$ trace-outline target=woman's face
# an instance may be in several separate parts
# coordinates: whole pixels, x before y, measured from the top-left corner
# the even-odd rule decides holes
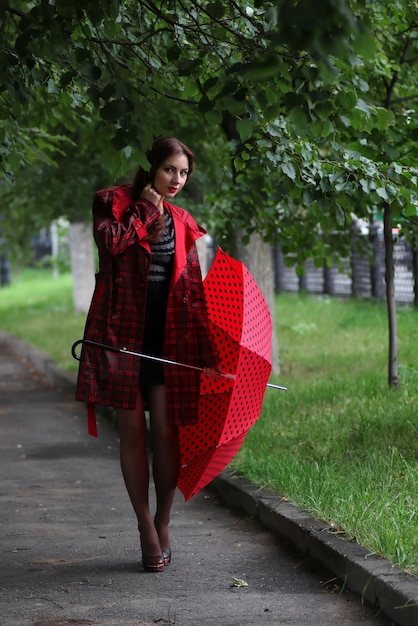
[[[178,154],[176,153],[167,158],[156,171],[153,183],[154,189],[165,198],[174,198],[177,193],[184,187],[188,177],[189,166],[188,157],[184,154]]]

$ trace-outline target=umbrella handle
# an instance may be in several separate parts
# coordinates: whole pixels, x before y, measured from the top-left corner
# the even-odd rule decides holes
[[[81,357],[77,355],[76,350],[77,346],[85,342],[83,340],[79,340],[75,342],[74,342],[71,348],[71,353],[74,359],[80,361],[81,359]]]

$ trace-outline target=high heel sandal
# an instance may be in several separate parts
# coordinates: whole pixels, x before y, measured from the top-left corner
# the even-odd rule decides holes
[[[165,558],[162,553],[161,555],[150,557],[142,556],[142,564],[146,572],[163,572],[165,565]]]
[[[162,556],[164,561],[164,565],[167,566],[170,564],[172,555],[171,548],[169,548],[167,549],[162,551]]]

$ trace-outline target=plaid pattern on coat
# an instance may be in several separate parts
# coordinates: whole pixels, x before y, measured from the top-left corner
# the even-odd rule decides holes
[[[130,184],[96,192],[93,203],[94,235],[99,253],[99,269],[96,275],[96,284],[85,326],[84,339],[141,353],[144,325],[147,284],[151,255],[149,244],[144,241],[148,228],[160,214],[157,207],[143,198],[133,203]],[[216,358],[207,329],[207,314],[200,267],[195,241],[205,233],[188,212],[172,204],[163,202],[173,219],[175,236],[175,251],[167,305],[164,358],[201,367],[216,365]],[[136,395],[138,389],[141,358],[84,345],[82,350],[77,383],[76,399],[88,403],[131,409],[135,407]],[[200,373],[177,366],[164,365],[169,424],[190,424],[196,422],[200,388]]]

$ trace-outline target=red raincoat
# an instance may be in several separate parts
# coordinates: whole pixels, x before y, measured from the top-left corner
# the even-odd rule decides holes
[[[96,275],[96,285],[86,323],[84,339],[141,353],[144,322],[148,275],[151,259],[150,246],[144,241],[149,225],[159,217],[159,211],[155,205],[144,199],[133,201],[129,184],[97,192],[93,202],[94,234],[99,253],[99,269]],[[175,237],[175,252],[169,291],[166,319],[164,353],[165,358],[200,367],[216,365],[216,359],[207,329],[207,314],[200,267],[195,241],[205,232],[185,210],[164,201],[164,206],[173,218]],[[85,344],[82,350],[75,398],[91,406],[95,404],[134,409],[138,387],[141,358],[96,348]],[[169,424],[191,424],[196,422],[200,388],[200,373],[178,366],[164,365]]]

